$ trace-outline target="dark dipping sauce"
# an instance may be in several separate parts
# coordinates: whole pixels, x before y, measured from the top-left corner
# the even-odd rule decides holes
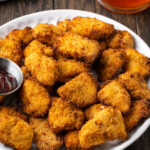
[[[7,93],[12,91],[17,87],[17,83],[16,79],[13,75],[9,74],[5,71],[4,70],[0,70],[0,94],[2,94]]]

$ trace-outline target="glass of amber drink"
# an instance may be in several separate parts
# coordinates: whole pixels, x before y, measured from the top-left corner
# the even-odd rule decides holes
[[[103,7],[111,11],[118,13],[127,14],[131,14],[139,12],[144,10],[150,7],[150,0],[97,0]]]

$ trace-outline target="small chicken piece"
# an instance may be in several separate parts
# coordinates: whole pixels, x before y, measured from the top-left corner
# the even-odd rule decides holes
[[[68,31],[67,30],[68,25],[70,22],[70,20],[68,19],[63,20],[65,21],[61,21],[57,23],[57,28],[58,28],[64,32]]]
[[[50,104],[51,100],[49,95],[46,89],[32,78],[29,78],[24,81],[21,91],[21,98],[23,109],[23,111],[27,113],[29,115],[33,117],[42,117],[46,115],[50,106]]]
[[[16,117],[21,119],[27,122],[28,120],[27,116],[25,115],[20,111],[16,108],[15,107],[1,106],[0,107],[0,116],[7,115],[12,117]]]
[[[95,115],[99,112],[108,107],[104,105],[99,103],[100,104],[94,104],[85,109],[84,113],[86,121],[87,120],[94,118]]]
[[[57,133],[66,130],[80,129],[82,127],[84,120],[84,115],[81,109],[75,107],[71,104],[64,100],[60,98],[54,98],[52,102],[52,104],[49,110],[48,118],[48,122],[51,129],[54,133]]]
[[[24,49],[23,53],[25,57],[29,56],[30,54],[36,51],[36,52],[40,52],[48,56],[53,56],[53,49],[51,47],[47,46],[44,44],[43,44],[40,42],[36,40],[34,40]]]
[[[31,73],[29,71],[26,66],[22,66],[21,69],[21,70],[23,74],[23,78],[26,79],[30,77],[31,77]]]
[[[93,75],[85,72],[80,74],[68,82],[64,85],[59,88],[58,88],[57,92],[59,96],[68,101],[74,104],[79,107],[85,107],[92,104],[96,103],[98,101],[97,96],[98,88],[98,84],[95,78],[91,76]]]
[[[99,81],[104,81],[109,80],[114,78],[123,65],[126,59],[126,54],[124,50],[122,49],[108,49],[104,51],[103,51],[99,59],[98,73],[99,77]]]
[[[17,150],[29,150],[31,148],[33,136],[33,132],[31,127],[30,127],[28,123],[21,119],[17,117],[13,117],[6,115],[4,115],[0,117],[0,141],[6,145],[7,145]]]
[[[124,69],[123,67],[124,72],[136,72],[140,74],[143,78],[145,78],[150,75],[150,58],[147,57],[142,54],[141,54],[137,51],[133,49],[126,49],[127,57],[125,64],[124,65]]]
[[[30,42],[34,39],[32,33],[32,28],[31,27],[27,27],[23,29],[15,29],[10,32],[6,37],[8,39],[13,39],[19,41],[21,41],[23,47],[27,46]]]
[[[32,76],[34,76],[37,80],[45,85],[50,86],[54,85],[58,78],[58,70],[56,62],[56,60],[55,60],[51,57],[47,57],[47,56],[41,53],[35,52],[29,55],[29,56],[25,58],[25,65],[30,72],[31,72]]]
[[[134,41],[132,35],[127,31],[123,31],[117,30],[115,34],[114,34],[112,38],[108,39],[107,43],[108,41],[108,47],[110,48],[117,49],[121,49],[119,48],[124,49],[129,48],[133,48],[134,44]]]
[[[150,99],[141,99],[143,100],[132,101],[132,103],[130,111],[125,115],[124,116],[124,121],[126,129],[128,132],[132,130],[131,129],[135,127],[139,121],[143,118],[147,118],[150,114]]]
[[[79,132],[79,139],[80,143],[83,148],[87,148],[105,143],[107,141],[111,141],[119,139],[125,139],[127,138],[127,134],[125,128],[124,121],[121,113],[118,109],[110,107],[109,107],[107,108],[106,108],[96,114],[93,119],[91,119],[85,123]]]
[[[63,143],[62,137],[58,136],[52,132],[48,125],[47,120],[48,119],[34,118],[30,118],[30,125],[33,129],[34,137],[34,139],[33,139],[36,145],[38,146],[39,150],[58,150],[61,146]]]
[[[37,25],[33,28],[33,34],[34,38],[41,42],[50,45],[48,46],[52,46],[55,41],[57,38],[57,36],[61,34],[62,32],[60,29],[53,25],[51,25],[46,23],[42,23]]]
[[[150,91],[147,85],[147,84],[144,79],[143,79],[139,73],[133,72],[127,72],[125,73],[120,75],[118,79],[120,83],[121,82],[123,84],[129,93],[132,99],[139,99],[150,98]]]
[[[114,26],[110,24],[106,23],[95,18],[83,17],[75,17],[68,25],[68,31],[74,32],[82,36],[87,37],[91,39],[97,40],[100,39],[107,39],[114,31]]]
[[[131,103],[131,101],[129,93],[127,91],[119,81],[115,80],[111,80],[113,81],[108,81],[104,83],[103,84],[99,92],[98,93],[98,97],[101,103],[105,103],[103,104],[114,106],[120,110],[121,112],[126,113],[129,111]]]
[[[20,65],[22,57],[22,54],[21,43],[20,43],[17,41],[13,39],[3,39],[5,40],[1,40],[0,45],[0,57],[8,58],[9,59],[13,61],[17,64]]]
[[[94,150],[94,147],[86,148],[82,148],[80,144],[79,137],[79,131],[77,130],[73,131],[71,131],[66,134],[65,137],[65,145],[67,149],[68,150]]]
[[[58,82],[59,81],[64,83],[70,80],[74,77],[78,75],[83,72],[87,72],[88,70],[88,69],[84,63],[79,61],[69,59],[67,60],[61,59],[57,61],[59,76]]]
[[[96,59],[99,56],[100,52],[100,46],[98,42],[93,40],[89,40],[88,38],[85,38],[81,36],[76,34],[77,33],[66,32],[65,33],[59,36],[57,41],[54,44],[54,48],[57,52],[58,53],[62,54],[62,55],[67,57],[72,58],[83,61],[88,64],[92,64]]]
[[[0,102],[1,104],[6,96],[2,96],[1,94],[0,98]]]

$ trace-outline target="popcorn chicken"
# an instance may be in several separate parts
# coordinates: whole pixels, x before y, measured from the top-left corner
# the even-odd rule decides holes
[[[29,71],[26,66],[22,66],[21,69],[21,70],[23,74],[23,78],[26,79],[30,77],[31,77],[31,73]]]
[[[15,29],[10,32],[6,37],[8,39],[13,39],[19,41],[21,41],[23,47],[27,46],[30,42],[34,39],[32,33],[32,28],[31,27],[27,27],[23,29]]]
[[[124,65],[124,69],[123,67],[124,72],[136,72],[138,73],[144,78],[150,75],[150,58],[147,57],[141,54],[137,51],[133,49],[128,48],[127,50],[126,48],[127,57],[126,61]]]
[[[13,39],[3,39],[5,40],[1,40],[0,45],[0,57],[3,57],[9,59],[13,61],[17,64],[20,65],[22,57],[22,54],[21,43],[20,43],[17,41]]]
[[[139,121],[143,118],[147,118],[150,114],[150,99],[141,99],[143,100],[132,101],[131,109],[129,111],[125,116],[124,114],[124,120],[126,129],[128,132],[132,130],[131,129],[135,127]]]
[[[83,72],[87,72],[88,70],[88,69],[84,63],[79,61],[68,59],[69,60],[61,59],[57,61],[59,75],[59,79],[57,79],[61,82],[65,82],[64,83],[70,80],[74,77],[78,75]]]
[[[70,22],[70,20],[69,19],[65,19],[65,20],[58,22],[57,23],[57,28],[58,28],[64,32],[68,31],[67,30],[68,25]]]
[[[23,109],[23,111],[27,113],[29,115],[33,117],[42,117],[46,115],[50,106],[50,104],[51,100],[49,95],[46,89],[32,78],[29,78],[24,81],[21,91],[21,95],[20,95],[22,103]]]
[[[36,40],[34,40],[24,49],[23,53],[25,57],[29,56],[30,54],[36,51],[36,52],[40,52],[48,56],[53,56],[53,49],[51,47],[47,46],[44,44],[43,44],[40,42]]]
[[[58,88],[57,92],[59,96],[68,101],[74,104],[79,107],[83,107],[96,103],[98,99],[97,100],[98,84],[95,78],[92,77],[92,74],[84,72],[80,74],[68,82],[64,85]]]
[[[76,17],[74,18],[73,18],[71,22],[68,25],[68,30],[72,32],[74,32],[82,36],[87,37],[91,39],[97,40],[100,39],[107,39],[114,31],[114,26],[110,24],[106,23],[95,18],[83,17]]]
[[[36,145],[38,146],[39,150],[58,150],[61,146],[63,143],[63,141],[61,137],[53,133],[49,127],[46,119],[36,118],[30,118],[30,125],[33,129],[34,137],[34,139],[33,139]]]
[[[54,85],[58,78],[58,70],[56,62],[53,58],[49,57],[46,56],[46,55],[36,52],[33,53],[29,55],[29,56],[25,58],[25,65],[30,72],[31,72],[32,76],[34,76],[37,80],[45,85],[51,86]]]
[[[30,127],[28,123],[21,119],[17,117],[13,117],[6,115],[1,115],[0,120],[0,141],[6,145],[10,146],[15,149],[18,150],[29,150],[31,148],[33,136],[33,132],[31,127]]]
[[[126,59],[126,54],[124,50],[122,49],[108,49],[104,51],[103,51],[99,59],[99,63],[98,70],[99,80],[102,81],[110,80],[110,79],[114,78],[123,65]]]
[[[118,109],[110,107],[109,107],[105,109],[104,109],[96,114],[93,119],[91,119],[85,123],[79,132],[79,139],[80,143],[83,148],[87,148],[105,143],[107,141],[111,141],[119,139],[125,139],[127,138],[127,134],[125,128],[124,121],[121,113]]]
[[[92,64],[96,59],[99,56],[100,52],[100,46],[98,42],[93,40],[90,40],[74,33],[68,32],[65,33],[58,37],[57,41],[54,44],[54,48],[57,52],[58,53],[62,54],[62,55],[67,57],[72,58],[83,61],[88,64]]]
[[[118,78],[119,82],[121,82],[125,87],[129,93],[132,99],[139,99],[150,98],[150,91],[148,87],[146,82],[145,81],[140,75],[139,73],[133,72],[125,72],[127,73],[121,74]]]
[[[134,44],[134,41],[132,36],[128,31],[124,31],[118,30],[116,32],[112,37],[113,38],[110,38],[107,40],[109,49],[110,48],[117,49],[123,48],[121,49],[132,48],[133,48]]]
[[[50,109],[49,108],[48,121],[49,125],[51,129],[54,133],[57,133],[66,130],[80,129],[83,124],[84,120],[84,115],[81,109],[75,107],[66,101],[60,98],[54,98],[52,102],[52,105]]]
[[[98,93],[98,97],[100,101],[101,102],[107,105],[110,105],[115,107],[118,108],[121,112],[126,113],[129,111],[131,102],[130,96],[128,92],[126,90],[121,83],[118,82],[120,81],[114,80],[106,82],[102,85],[102,87]]]

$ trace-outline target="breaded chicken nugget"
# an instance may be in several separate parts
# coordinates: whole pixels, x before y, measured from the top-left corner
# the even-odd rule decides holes
[[[13,39],[19,41],[21,41],[23,47],[27,46],[30,42],[34,39],[32,33],[32,28],[31,27],[27,27],[23,29],[15,29],[10,32],[6,37],[8,39]]]
[[[88,70],[88,69],[84,63],[79,61],[69,59],[65,60],[67,59],[63,60],[65,59],[61,59],[57,61],[59,75],[59,79],[57,79],[61,82],[65,82],[64,83],[70,80],[74,77],[78,75],[83,72],[87,72]]]
[[[12,117],[16,117],[22,119],[27,122],[28,120],[27,116],[25,115],[20,111],[18,109],[14,107],[2,106],[0,106],[0,116],[7,115]]]
[[[111,80],[113,81],[108,81],[103,84],[102,87],[98,93],[98,97],[100,101],[101,102],[107,105],[116,106],[114,107],[118,108],[121,112],[126,113],[129,111],[131,102],[130,96],[126,89],[123,86],[120,82],[116,80]]]
[[[98,42],[93,40],[90,40],[74,33],[69,32],[65,32],[65,33],[60,36],[59,36],[58,40],[54,43],[54,49],[59,52],[56,53],[59,53],[67,57],[76,59],[81,60],[89,64],[92,64],[96,59],[99,56],[100,52],[100,46]]]
[[[5,96],[1,95],[0,98],[0,102],[1,104],[6,96],[4,95]]]
[[[125,115],[124,116],[124,121],[126,129],[128,132],[132,130],[131,129],[135,127],[139,121],[143,118],[147,118],[150,114],[150,99],[146,100],[148,99],[141,99],[143,100],[132,101],[132,103],[130,111]]]
[[[58,136],[52,132],[48,125],[47,120],[47,119],[30,118],[30,125],[33,129],[34,137],[33,139],[36,145],[38,146],[39,150],[58,150],[61,146],[63,143],[62,137]]]
[[[15,149],[18,150],[29,150],[32,144],[33,134],[32,128],[30,127],[28,123],[21,119],[17,117],[13,117],[6,115],[0,117],[0,141],[6,145],[10,146]]]
[[[6,39],[2,40],[2,41],[0,45],[0,57],[8,58],[9,59],[13,61],[17,64],[20,65],[22,57],[22,54],[21,43],[20,43],[17,41],[13,39]]]
[[[47,46],[44,44],[43,44],[40,42],[36,40],[34,40],[24,49],[23,53],[25,57],[26,57],[32,53],[36,51],[36,52],[40,52],[43,53],[48,56],[53,56],[53,49],[51,47]]]
[[[142,54],[141,54],[137,51],[133,49],[126,49],[127,57],[126,61],[124,65],[124,72],[137,72],[144,78],[148,76],[149,74],[150,76],[150,58],[147,57]]]
[[[57,28],[58,28],[64,32],[68,31],[67,30],[68,25],[70,21],[69,19],[65,19],[64,21],[57,22]]]
[[[108,49],[104,51],[103,51],[99,59],[98,73],[99,77],[99,81],[104,81],[109,80],[115,77],[118,71],[120,70],[124,63],[126,59],[126,54],[124,50],[122,49]]]
[[[21,70],[23,74],[23,78],[26,79],[30,77],[31,77],[31,75],[29,71],[26,66],[22,66],[21,69]]]
[[[84,120],[84,115],[81,109],[75,107],[66,101],[60,98],[54,98],[52,102],[52,105],[49,110],[48,118],[48,122],[51,129],[54,133],[57,133],[66,130],[80,129],[82,127]]]
[[[34,38],[40,41],[41,42],[49,45],[52,46],[55,41],[56,40],[58,35],[62,33],[62,31],[58,28],[56,26],[45,23],[43,23],[36,25],[33,29],[33,34]]]
[[[85,119],[88,120],[94,118],[95,115],[102,110],[108,107],[104,105],[99,103],[100,104],[94,104],[90,106],[84,110]]]
[[[79,131],[77,130],[73,131],[71,131],[66,134],[64,138],[65,140],[65,145],[67,149],[68,150],[94,150],[94,147],[86,148],[82,148],[79,141]]]
[[[46,115],[50,106],[50,101],[51,103],[50,97],[46,89],[32,78],[29,78],[24,81],[21,91],[21,98],[23,110],[25,112],[29,115],[33,117],[42,117]]]
[[[96,103],[97,101],[98,83],[97,83],[95,78],[91,76],[93,75],[85,72],[80,74],[68,82],[64,85],[59,88],[58,88],[57,92],[59,96],[72,103],[79,107],[83,107]]]
[[[123,84],[129,93],[132,99],[139,99],[150,98],[150,92],[146,82],[145,81],[141,76],[139,73],[133,72],[127,72],[125,73],[120,75],[118,79],[120,83],[121,82]]]
[[[34,76],[37,80],[45,85],[51,86],[54,85],[58,78],[58,70],[56,62],[57,61],[50,57],[47,57],[46,55],[36,52],[33,53],[29,55],[29,56],[25,58],[25,65],[30,72],[31,72],[32,76]]]
[[[114,31],[114,26],[110,24],[106,23],[95,18],[83,17],[75,17],[68,25],[68,30],[72,32],[74,32],[82,36],[87,37],[91,39],[97,40],[100,39],[107,39]]]
[[[112,141],[118,139],[125,139],[127,138],[127,134],[125,128],[124,121],[121,113],[118,109],[110,107],[104,109],[96,114],[93,119],[91,119],[85,123],[79,132],[79,140],[82,147],[87,148],[101,144],[107,141]]]
[[[134,42],[132,35],[127,31],[123,31],[117,30],[115,34],[114,33],[113,37],[107,40],[108,44],[109,49],[110,48],[119,49],[121,48],[124,49],[129,48],[133,48]]]

